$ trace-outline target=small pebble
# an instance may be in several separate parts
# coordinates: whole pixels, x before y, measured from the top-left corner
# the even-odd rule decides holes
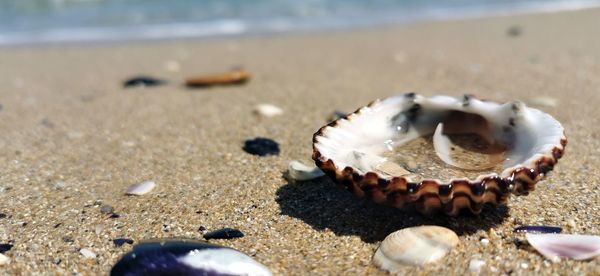
[[[201,225],[198,229],[198,231],[205,231],[206,229],[206,227],[202,226]]]
[[[470,261],[469,266],[469,271],[475,273],[479,274],[483,265],[485,265],[485,261],[476,259],[474,259]]]
[[[6,218],[8,216],[6,214],[2,213],[0,213],[0,219]]]
[[[576,224],[574,220],[570,219],[572,220],[568,220],[567,223],[567,224],[571,229],[575,229],[576,228]]]
[[[244,143],[243,150],[251,154],[260,156],[277,155],[280,153],[279,144],[273,140],[267,138],[257,137],[258,138],[246,140]]]
[[[125,244],[125,243],[129,244],[133,244],[135,242],[131,239],[127,238],[117,238],[112,240],[114,241],[113,242],[116,247],[119,247]]]
[[[10,258],[6,256],[5,255],[0,253],[0,266],[6,265],[10,263]]]
[[[89,258],[96,258],[96,254],[94,252],[87,248],[83,248],[79,251],[84,257]]]
[[[172,72],[176,72],[180,71],[180,63],[175,60],[169,60],[164,63],[164,69],[167,71]]]
[[[485,246],[489,245],[490,241],[489,240],[484,238],[483,240],[482,238],[480,242],[483,243],[481,244]]]
[[[522,269],[528,269],[529,267],[530,266],[526,263],[521,263],[520,266]]]
[[[114,208],[112,206],[105,204],[103,204],[100,208],[100,212],[104,214],[112,214],[114,212]]]
[[[266,117],[272,117],[277,116],[283,114],[283,110],[280,108],[274,105],[268,104],[259,104],[255,107],[253,112],[258,115]]]
[[[110,218],[120,218],[120,214],[116,213],[112,213],[109,217]]]
[[[506,32],[508,36],[513,37],[517,37],[521,35],[522,31],[521,27],[517,25],[512,25],[514,26],[509,27]]]
[[[325,175],[320,169],[314,166],[309,166],[305,165],[299,161],[293,159],[288,166],[287,177],[293,180],[304,181],[314,179]]]
[[[166,84],[166,81],[159,79],[151,77],[145,76],[138,76],[129,79],[123,82],[123,87],[127,88],[130,87],[134,87],[141,86],[145,87],[162,85]]]
[[[145,181],[140,183],[134,184],[130,186],[126,189],[125,193],[129,195],[136,195],[140,196],[148,193],[154,189],[156,185],[154,181],[148,180],[150,181]]]
[[[204,234],[203,237],[208,240],[211,239],[228,239],[235,238],[244,237],[244,234],[239,230],[231,228],[225,228],[221,229]]]

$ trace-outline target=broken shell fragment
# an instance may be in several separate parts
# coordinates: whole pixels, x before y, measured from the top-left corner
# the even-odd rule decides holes
[[[319,129],[313,136],[313,158],[318,167],[340,185],[360,197],[367,197],[376,202],[402,209],[415,209],[422,213],[431,213],[440,210],[449,215],[458,215],[463,208],[475,213],[480,213],[485,205],[495,206],[506,203],[511,194],[525,195],[534,190],[535,184],[547,175],[563,155],[567,142],[562,125],[550,115],[517,101],[505,103],[481,100],[467,94],[463,97],[441,96],[426,97],[413,93],[408,93],[381,100],[377,100],[362,108]]]
[[[133,250],[122,257],[112,268],[110,274],[111,276],[122,275],[258,275],[265,276],[272,275],[268,268],[241,252],[227,247],[189,240],[158,240],[152,241],[144,242],[134,246]]]
[[[385,238],[373,256],[373,263],[380,268],[391,272],[395,272],[401,269],[403,265],[412,265],[419,266],[436,261],[443,257],[458,244],[459,240],[458,236],[451,230],[440,226],[420,226],[416,227],[406,228],[392,233]]]
[[[272,117],[277,116],[283,114],[283,110],[280,108],[274,105],[268,104],[258,104],[254,109],[254,113],[261,116],[268,117]]]
[[[130,186],[126,189],[125,193],[129,195],[136,195],[140,196],[148,193],[155,188],[156,185],[154,181],[145,181],[140,183],[134,184]]]
[[[218,73],[198,76],[190,78],[186,80],[186,85],[189,87],[205,87],[217,85],[226,85],[243,84],[247,82],[250,77],[250,73],[247,71],[239,69],[235,69],[228,72]]]
[[[310,167],[296,160],[294,160],[289,162],[287,173],[287,177],[292,180],[303,181],[309,180],[324,176],[324,173],[318,168],[314,166]]]
[[[556,234],[535,234],[527,233],[526,238],[530,245],[536,249],[542,255],[549,259],[562,258],[569,258],[577,260],[585,260],[593,258],[600,255],[600,236],[586,235]]]

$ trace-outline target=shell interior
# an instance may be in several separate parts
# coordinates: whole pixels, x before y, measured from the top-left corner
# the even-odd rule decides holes
[[[493,175],[509,177],[514,170],[520,167],[536,168],[536,161],[543,156],[552,155],[552,149],[564,139],[563,126],[551,116],[536,109],[527,107],[521,102],[500,103],[481,100],[467,95],[463,97],[440,96],[426,97],[412,93],[409,93],[374,102],[326,127],[315,139],[314,148],[324,157],[333,161],[338,169],[350,167],[359,173],[376,172],[383,178],[402,176],[411,181],[430,179],[445,181],[464,178],[474,180]],[[454,149],[462,154],[454,154]]]

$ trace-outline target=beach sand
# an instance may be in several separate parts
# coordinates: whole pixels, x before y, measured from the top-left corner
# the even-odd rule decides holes
[[[445,225],[460,234],[460,245],[442,260],[422,268],[406,267],[405,274],[466,274],[471,260],[483,260],[482,274],[600,274],[600,260],[549,262],[525,243],[523,235],[512,233],[515,226],[534,224],[562,226],[564,233],[600,234],[600,125],[600,46],[599,9],[581,11],[426,23],[360,30],[220,39],[201,41],[146,42],[91,46],[0,48],[0,212],[0,242],[14,245],[4,254],[12,260],[0,269],[1,274],[57,273],[105,274],[132,245],[115,247],[111,239],[125,237],[138,242],[145,239],[178,237],[201,239],[204,232],[225,227],[238,228],[246,234],[244,238],[211,241],[241,250],[270,268],[276,274],[358,275],[383,273],[371,264],[371,256],[385,235],[405,227],[426,224]],[[503,101],[518,99],[528,101],[544,96],[557,100],[555,107],[548,103],[536,106],[563,122],[569,142],[566,153],[552,173],[528,196],[512,197],[506,207],[485,210],[481,215],[427,217],[380,206],[356,198],[325,178],[299,183],[288,182],[281,176],[290,160],[298,159],[311,164],[311,136],[334,110],[350,112],[374,99],[411,91],[429,95],[470,93],[482,98]],[[186,77],[225,70],[241,65],[253,74],[251,81],[241,86],[189,89],[181,85]],[[281,152],[279,156],[258,157],[242,151],[243,140],[257,136],[268,137],[280,143]],[[121,81],[143,73],[170,81],[164,86],[123,89]],[[129,185],[147,180],[156,180],[157,188],[143,196],[125,196],[122,191]],[[284,115],[262,119],[252,114],[254,105],[266,102],[284,108]],[[100,211],[101,204],[110,204],[121,217],[113,219]],[[98,256],[86,259],[78,250],[88,248]]]

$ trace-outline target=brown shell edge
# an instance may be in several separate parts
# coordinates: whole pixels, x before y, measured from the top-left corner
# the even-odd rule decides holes
[[[372,106],[381,100],[376,100],[344,117],[334,121],[320,128],[313,136],[313,153],[312,157],[318,167],[341,187],[351,192],[360,198],[366,197],[376,203],[407,210],[413,209],[423,214],[430,214],[441,211],[450,216],[458,215],[462,209],[467,209],[478,215],[486,204],[497,206],[506,203],[511,193],[518,195],[526,195],[531,191],[535,190],[535,184],[553,169],[555,165],[563,155],[567,142],[564,132],[559,145],[554,146],[551,152],[551,157],[545,155],[536,160],[534,169],[523,166],[515,168],[509,177],[492,176],[486,177],[479,181],[455,180],[445,183],[440,183],[436,180],[426,179],[420,182],[410,182],[404,177],[395,177],[387,179],[374,172],[368,172],[362,175],[349,166],[338,170],[333,160],[326,158],[316,149],[317,137],[322,135],[326,127],[335,127],[340,120],[350,120],[365,108]]]

